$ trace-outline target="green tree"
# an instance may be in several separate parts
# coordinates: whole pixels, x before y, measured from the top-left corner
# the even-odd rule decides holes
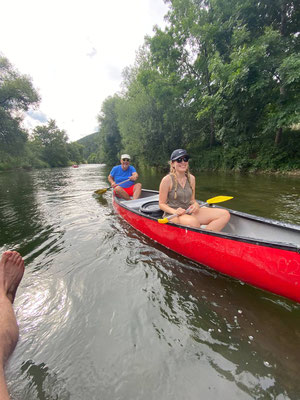
[[[98,116],[98,120],[100,125],[99,131],[100,145],[100,157],[101,161],[107,163],[108,165],[112,165],[116,164],[119,160],[120,154],[122,148],[121,139],[117,118],[116,105],[120,99],[116,94],[114,97],[110,97],[105,100],[102,106],[101,112]]]
[[[176,85],[177,93],[177,101],[181,106],[181,113],[184,118],[183,125],[187,146],[192,141],[207,141],[211,147],[215,144],[215,135],[214,106],[206,107],[206,112],[199,123],[196,117],[199,109],[203,108],[202,100],[204,96],[211,97],[215,90],[209,69],[209,64],[214,54],[216,47],[214,43],[214,37],[216,29],[208,9],[208,2],[184,0],[169,2],[171,6],[168,15],[169,24],[164,32],[156,28],[156,34],[150,41],[151,52],[153,56],[154,63],[160,70],[167,71],[168,76],[173,76],[173,86]]]
[[[95,151],[98,152],[100,151],[99,146],[99,131],[94,133],[86,136],[80,139],[75,143],[77,143],[83,146],[83,150],[82,154],[84,159],[88,160],[90,155],[94,153],[93,159],[95,159]]]
[[[251,142],[258,136],[269,134],[276,135],[275,143],[279,142],[282,129],[299,122],[299,96],[299,69],[297,69],[299,61],[299,2],[288,0],[264,0],[260,2],[252,0],[170,0],[168,18],[169,23],[164,33],[173,39],[168,41],[169,50],[162,53],[157,65],[174,63],[174,53],[177,49],[176,58],[180,75],[190,80],[191,84],[187,86],[186,103],[197,118],[201,127],[198,132],[203,135],[203,129],[210,134],[210,145],[214,144],[214,136],[221,143],[227,145],[237,145],[246,141]]]
[[[123,147],[134,156],[143,164],[157,166],[164,165],[175,142],[180,146],[183,140],[182,124],[184,111],[181,105],[181,89],[180,84],[177,84],[177,78],[176,74],[169,74],[167,70],[162,68],[158,69],[151,58],[152,54],[150,50],[150,38],[140,51],[135,64],[132,68],[128,68],[124,74],[124,85],[125,89],[121,101],[117,104],[118,121]]]
[[[24,112],[28,111],[29,107],[37,105],[40,99],[36,91],[33,87],[31,80],[28,76],[20,75],[9,62],[8,59],[0,55],[0,160],[12,156],[21,155],[24,149],[24,146],[27,140],[27,133],[21,124],[23,120]]]
[[[54,120],[50,120],[47,125],[41,126],[36,127],[33,132],[33,145],[38,153],[40,158],[50,166],[53,167],[58,167],[67,166],[69,161],[68,150],[67,142],[68,138],[64,130],[59,130]]]
[[[124,72],[124,92],[113,105],[114,115],[109,119],[115,123],[115,130],[108,125],[101,131],[104,155],[110,159],[124,149],[148,165],[163,165],[173,148],[183,146],[188,149],[199,167],[205,157],[211,157],[211,166],[246,168],[261,166],[267,168],[276,166],[277,161],[285,159],[287,165],[297,165],[295,151],[299,147],[295,131],[291,133],[291,127],[299,124],[300,63],[299,50],[300,3],[293,0],[194,0],[165,0],[169,7],[166,26],[163,30],[155,27],[153,37],[147,37],[144,45],[137,55],[135,65]],[[262,149],[269,154],[269,164],[265,163]]]
[[[299,3],[287,0],[279,0],[258,2],[251,0],[246,1],[232,0],[230,4],[231,31],[227,34],[228,40],[228,48],[226,56],[220,52],[216,54],[215,60],[211,66],[213,77],[218,84],[217,98],[223,100],[223,108],[228,110],[222,132],[231,137],[234,131],[238,137],[251,140],[253,136],[272,135],[276,144],[278,144],[284,128],[288,128],[299,121],[299,46],[297,20],[299,25]],[[220,26],[226,26],[227,20],[224,14],[224,2],[216,0],[214,10],[218,17]]]
[[[84,155],[83,157],[84,146],[76,142],[71,142],[73,143],[67,143],[67,147],[68,159],[73,163],[79,164],[83,162],[84,162]]]

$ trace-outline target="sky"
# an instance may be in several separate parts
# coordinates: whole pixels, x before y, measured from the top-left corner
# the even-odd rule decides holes
[[[145,35],[153,35],[154,24],[164,28],[164,16],[167,11],[167,7],[162,0],[6,0],[1,5],[0,44],[0,53],[7,58],[20,74],[30,75],[34,87],[40,95],[41,101],[38,109],[30,110],[24,121],[25,127],[31,130],[36,126],[51,119],[55,120],[59,129],[65,129],[70,141],[75,141],[96,131],[98,127],[97,116],[105,99],[121,90],[122,72],[124,68],[134,64],[136,53],[144,41]]]

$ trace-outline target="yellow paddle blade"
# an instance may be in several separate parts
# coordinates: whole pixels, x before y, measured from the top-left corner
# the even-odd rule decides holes
[[[99,189],[93,192],[96,194],[101,195],[99,194],[103,194],[110,188],[105,188],[107,189]]]
[[[163,224],[165,224],[169,222],[169,221],[167,217],[166,218],[160,219],[158,219],[158,223]]]
[[[206,203],[211,204],[227,201],[228,200],[233,199],[233,196],[217,196],[212,198],[211,198],[206,201]]]

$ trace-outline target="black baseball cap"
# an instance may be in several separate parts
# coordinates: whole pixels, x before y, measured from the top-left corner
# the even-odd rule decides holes
[[[181,157],[188,156],[189,158],[189,156],[186,150],[182,149],[177,149],[173,151],[170,158],[172,162],[173,161],[174,161]]]

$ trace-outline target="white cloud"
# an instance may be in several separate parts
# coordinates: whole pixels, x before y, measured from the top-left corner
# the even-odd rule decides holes
[[[38,110],[37,111],[33,110],[29,110],[26,114],[28,114],[26,115],[32,119],[33,120],[38,122],[36,123],[44,124],[42,123],[47,123],[47,116],[42,112]]]
[[[1,7],[0,42],[0,50],[20,72],[32,76],[34,86],[40,93],[42,100],[39,111],[49,119],[55,119],[60,129],[65,129],[71,140],[76,140],[95,131],[97,124],[97,117],[104,99],[120,90],[121,76],[122,70],[134,62],[136,52],[143,43],[145,34],[152,34],[154,25],[162,26],[167,7],[162,0],[112,0],[108,1],[90,0],[80,1],[70,0],[11,0],[3,3]]]
[[[29,111],[25,113],[24,118],[22,125],[23,127],[31,132],[37,126],[46,124],[48,119],[46,114],[40,111],[29,110]]]

